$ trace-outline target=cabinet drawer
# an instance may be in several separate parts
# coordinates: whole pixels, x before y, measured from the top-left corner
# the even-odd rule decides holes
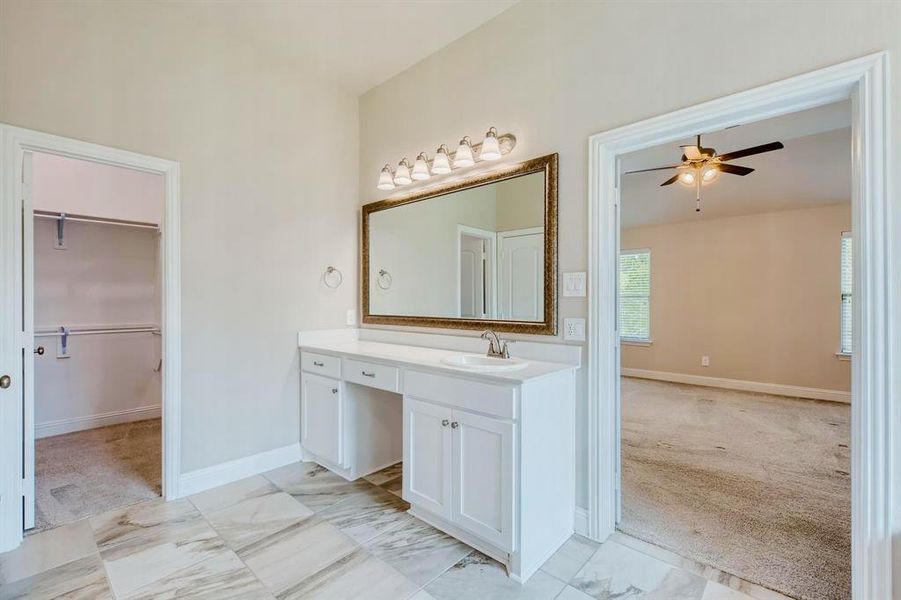
[[[332,356],[308,352],[301,352],[301,369],[305,371],[335,378],[340,378],[340,358]]]
[[[458,378],[407,370],[405,374],[404,387],[405,395],[421,399],[434,401],[469,410],[509,419],[516,419],[515,400],[515,390],[514,386],[497,385]]]
[[[344,380],[351,382],[392,392],[399,392],[399,372],[397,368],[391,366],[348,359],[344,359]]]

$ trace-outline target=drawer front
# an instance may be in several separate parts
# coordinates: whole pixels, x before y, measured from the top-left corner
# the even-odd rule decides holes
[[[351,382],[392,392],[399,392],[399,370],[395,367],[350,359],[344,359],[343,367],[345,380]]]
[[[340,378],[340,372],[341,362],[339,357],[332,356],[309,352],[301,352],[301,366],[302,370],[308,372],[335,378]]]
[[[508,419],[516,419],[515,396],[515,388],[511,386],[490,384],[453,377],[406,370],[404,382],[404,394],[416,398],[438,402],[460,408]]]

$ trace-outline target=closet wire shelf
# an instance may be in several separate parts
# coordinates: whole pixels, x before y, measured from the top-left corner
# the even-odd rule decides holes
[[[63,331],[63,328],[55,329],[45,329],[35,330],[34,337],[53,337],[81,335],[115,334],[130,333],[152,333],[157,335],[161,335],[161,328],[153,326],[111,326],[100,328],[69,328]]]

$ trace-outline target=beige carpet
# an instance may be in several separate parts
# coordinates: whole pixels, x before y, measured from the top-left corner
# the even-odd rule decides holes
[[[793,597],[812,600],[846,599],[850,597],[850,406],[840,404],[628,378],[622,378],[622,463],[623,507],[621,531],[672,550],[680,554]]]
[[[116,425],[36,440],[36,455],[35,479],[36,489],[35,528],[31,532],[39,531],[112,509],[160,496],[161,492],[161,419],[155,419]]]

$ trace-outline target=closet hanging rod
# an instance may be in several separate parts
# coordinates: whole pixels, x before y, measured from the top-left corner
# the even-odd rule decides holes
[[[68,332],[69,336],[82,335],[114,334],[131,333],[147,333],[160,334],[162,330],[158,327],[111,327],[101,329],[79,328],[71,328]],[[60,337],[64,335],[64,332],[57,330],[35,330],[34,337]]]
[[[147,222],[123,220],[107,218],[93,217],[85,215],[72,214],[41,210],[34,210],[33,213],[35,217],[56,219],[60,219],[64,215],[66,221],[84,222],[91,223],[116,225],[157,230],[161,229],[158,224]]]

